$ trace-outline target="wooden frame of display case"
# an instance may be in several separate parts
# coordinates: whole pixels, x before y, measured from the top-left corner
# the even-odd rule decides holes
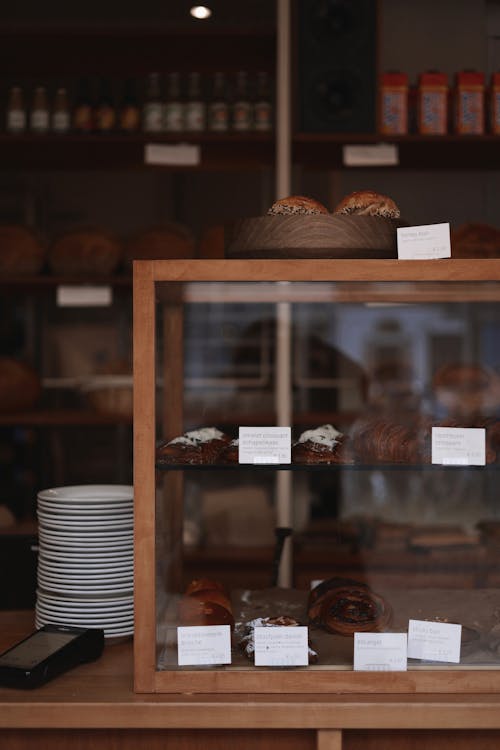
[[[461,260],[447,259],[432,261],[367,260],[297,260],[135,261],[134,266],[134,474],[135,496],[135,607],[134,666],[135,691],[154,693],[389,693],[500,693],[500,670],[467,668],[417,669],[413,671],[384,673],[357,672],[333,669],[317,670],[299,669],[282,671],[262,668],[242,672],[217,669],[198,671],[157,671],[156,666],[155,556],[155,412],[156,282],[163,282],[349,282],[343,288],[343,301],[384,301],[380,283],[402,282],[400,297],[391,294],[391,301],[422,301],[465,301],[500,302],[500,260]],[[173,301],[170,317],[170,347],[182,348],[182,333],[174,318],[182,303],[180,299]],[[178,410],[182,391],[179,371],[169,375],[170,396],[168,409]],[[475,290],[469,282],[498,282]],[[418,293],[412,284],[405,291],[404,282],[419,282]],[[283,302],[287,299],[286,285],[280,288]],[[181,416],[177,411],[172,425],[180,424]],[[366,282],[362,289],[356,288],[357,282]]]

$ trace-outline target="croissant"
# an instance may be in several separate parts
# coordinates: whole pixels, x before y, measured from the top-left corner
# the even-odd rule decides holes
[[[192,581],[188,586],[185,593],[178,602],[178,617],[180,624],[186,626],[203,625],[229,625],[234,628],[234,619],[230,600],[220,583],[203,578]]]

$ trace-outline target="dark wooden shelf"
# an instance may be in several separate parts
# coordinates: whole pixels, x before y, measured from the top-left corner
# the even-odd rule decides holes
[[[64,276],[44,272],[39,274],[32,274],[0,275],[0,287],[7,287],[12,290],[13,287],[21,287],[36,291],[37,289],[42,291],[47,288],[51,289],[58,286],[69,285],[75,286],[90,285],[103,285],[126,289],[132,287],[132,278],[131,274],[124,273],[111,276]]]

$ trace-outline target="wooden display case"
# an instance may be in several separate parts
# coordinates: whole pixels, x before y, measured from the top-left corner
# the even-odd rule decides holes
[[[487,659],[463,660],[460,664],[412,662],[406,672],[356,672],[350,660],[346,658],[300,669],[257,668],[234,654],[234,663],[229,667],[179,668],[175,662],[175,643],[170,642],[171,661],[163,660],[165,613],[163,606],[165,590],[174,603],[185,587],[184,562],[188,558],[182,545],[184,488],[187,474],[192,476],[200,467],[177,466],[170,470],[156,469],[156,447],[159,440],[170,440],[190,427],[184,379],[189,364],[186,359],[186,308],[198,305],[268,305],[277,312],[278,339],[276,362],[278,368],[275,409],[266,424],[303,426],[299,408],[287,398],[293,367],[289,349],[290,307],[326,305],[322,313],[350,305],[371,316],[375,310],[391,310],[397,319],[408,309],[438,308],[445,313],[444,336],[458,332],[453,321],[463,309],[470,310],[463,320],[464,356],[475,357],[493,369],[497,362],[488,361],[487,352],[494,352],[498,320],[495,312],[500,304],[500,260],[451,260],[435,261],[342,260],[139,261],[134,264],[134,466],[136,510],[135,555],[135,691],[140,692],[181,693],[404,693],[499,693],[499,664],[493,648]],[[440,572],[440,553],[418,568],[418,588],[403,577],[398,583],[411,602],[424,601],[426,591],[434,590],[434,601],[450,597],[464,612],[471,609],[470,596],[486,591],[496,597],[497,545],[493,540],[484,554],[470,554],[471,565],[449,594],[450,571],[461,556],[456,546]],[[443,471],[450,478],[464,472],[496,484],[497,461],[483,467],[436,467],[429,461],[413,466],[374,467],[377,472],[411,470],[412,475],[432,477]],[[300,569],[291,572],[295,581],[282,579],[281,588],[301,584],[303,597],[307,596],[307,583],[318,569],[324,574],[340,562],[332,542],[333,557],[311,563],[301,552],[298,557]],[[276,510],[278,526],[283,523],[283,499],[292,481],[305,472],[318,473],[318,467],[275,465],[271,471],[283,480],[276,481]],[[371,468],[358,462],[355,466],[336,466],[325,469],[333,474],[361,474]],[[401,555],[388,547],[384,548],[387,566],[392,555],[398,574]],[[447,345],[438,335],[437,362],[446,361]],[[426,497],[416,498],[416,514],[423,517]],[[473,574],[481,566],[488,575],[486,584]],[[230,421],[227,410],[220,412],[219,425]],[[241,464],[227,469],[235,478],[242,469]],[[443,613],[431,607],[422,619]],[[201,409],[196,426],[205,423],[206,413]],[[158,378],[164,383],[159,397],[155,399]],[[446,522],[440,508],[432,519]],[[269,467],[253,467],[253,472],[269,472]],[[210,573],[210,568],[201,567],[197,577]],[[477,496],[468,509],[474,517]],[[384,560],[376,549],[371,559]],[[208,558],[199,557],[200,565],[206,566]],[[170,634],[175,634],[175,622],[171,621]],[[403,629],[401,623],[394,622],[395,630]],[[227,566],[233,567],[229,551]],[[350,651],[344,638],[344,653]],[[335,417],[342,419],[341,407]]]

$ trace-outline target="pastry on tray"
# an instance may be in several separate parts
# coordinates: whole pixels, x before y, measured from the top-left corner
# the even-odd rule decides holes
[[[179,623],[184,626],[204,625],[229,625],[234,628],[234,620],[231,602],[222,585],[218,582],[203,578],[194,580],[188,585],[184,594],[178,601],[178,615]]]
[[[159,463],[176,464],[212,464],[218,461],[220,453],[230,443],[230,438],[215,427],[207,427],[186,432],[182,435],[160,445],[157,450],[157,459]]]
[[[317,428],[304,431],[296,442],[292,446],[292,462],[303,464],[323,464],[352,463],[346,443],[347,437],[330,424],[326,424]]]
[[[333,578],[323,581],[310,591],[308,613],[310,623],[318,626],[333,634],[350,636],[357,632],[377,632],[384,631],[390,623],[392,618],[392,609],[386,600],[380,595],[375,592],[366,584],[348,579],[338,578]]]
[[[344,197],[335,208],[333,214],[363,215],[376,216],[391,219],[398,219],[400,216],[400,210],[394,201],[389,197],[370,190],[356,191]]]
[[[249,659],[254,659],[255,648],[254,629],[257,627],[273,627],[277,626],[296,627],[303,624],[293,617],[285,615],[271,617],[259,617],[244,624],[243,633],[240,637],[239,645],[242,650]],[[319,656],[309,643],[308,650],[308,654],[309,664],[316,664]]]

